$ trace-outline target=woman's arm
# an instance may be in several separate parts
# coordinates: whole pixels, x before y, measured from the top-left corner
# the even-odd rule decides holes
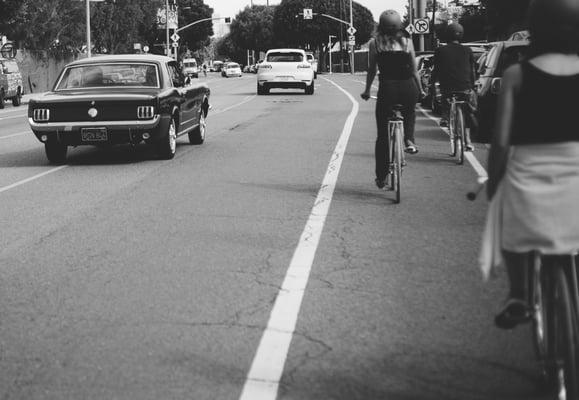
[[[376,75],[377,70],[376,65],[376,42],[373,38],[369,45],[369,65],[367,73],[365,91],[360,95],[364,100],[368,100],[370,97],[370,93],[371,87]]]
[[[412,41],[411,39],[407,39],[407,49],[411,56],[412,61],[413,75],[418,89],[420,93],[420,96],[423,97],[425,93],[424,93],[421,82],[418,72],[415,52]]]
[[[487,196],[490,201],[496,192],[497,188],[505,173],[509,155],[515,105],[515,97],[520,87],[522,76],[521,66],[517,64],[508,68],[504,73],[502,80],[502,85],[498,100],[495,124],[495,133],[491,143],[488,160],[488,172],[489,178],[487,184]]]

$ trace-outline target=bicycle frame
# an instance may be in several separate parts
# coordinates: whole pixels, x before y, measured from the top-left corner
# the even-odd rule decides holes
[[[389,154],[389,163],[388,167],[390,180],[390,188],[396,191],[396,203],[399,203],[401,198],[401,181],[402,167],[404,163],[404,155],[402,142],[404,133],[403,118],[400,111],[395,110],[388,121],[388,132]]]
[[[449,128],[451,152],[451,156],[457,156],[458,152],[458,157],[457,164],[464,164],[465,137],[466,133],[463,104],[467,101],[458,100],[457,95],[453,93],[449,101],[450,105],[449,120]],[[460,132],[457,131],[459,126],[460,126]]]

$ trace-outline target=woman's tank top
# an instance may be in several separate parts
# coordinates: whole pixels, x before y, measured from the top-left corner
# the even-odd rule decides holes
[[[385,46],[379,46],[376,39],[375,43],[377,52],[377,62],[380,72],[379,77],[380,81],[387,80],[406,80],[414,76],[413,66],[413,62],[411,54],[408,50],[409,46],[408,39],[403,37],[398,40],[389,39]]]
[[[577,126],[577,103],[576,99],[579,94],[579,75],[563,76],[552,75],[537,68],[526,60],[521,64],[522,70],[522,81],[521,88],[516,98],[511,145],[553,143],[571,141],[579,141],[579,130]]]

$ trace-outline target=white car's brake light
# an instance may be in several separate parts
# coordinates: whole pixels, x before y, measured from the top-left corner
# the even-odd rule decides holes
[[[36,122],[48,122],[50,118],[50,110],[48,109],[35,109],[33,113],[33,120]]]
[[[154,107],[152,106],[139,106],[137,109],[137,115],[138,119],[152,119],[154,116]]]
[[[258,68],[259,69],[272,69],[272,66],[268,64],[260,64]]]

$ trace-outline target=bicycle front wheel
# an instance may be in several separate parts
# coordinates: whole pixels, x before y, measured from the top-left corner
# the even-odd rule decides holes
[[[572,300],[568,283],[564,270],[561,266],[553,266],[553,299],[554,303],[552,319],[553,341],[553,356],[558,395],[558,399],[573,400],[577,400],[579,394],[578,390],[577,361],[577,335],[576,314],[575,307]]]
[[[532,289],[529,303],[532,308],[532,332],[533,340],[536,356],[540,364],[542,385],[552,383],[555,376],[555,372],[553,366],[549,361],[550,358],[549,335],[550,334],[548,320],[549,313],[553,310],[551,285],[549,280],[550,276],[548,268],[543,268],[540,257],[536,256],[533,261],[532,270],[530,275],[529,284]]]
[[[449,134],[450,144],[450,156],[452,157],[456,157],[457,149],[455,141],[456,128],[455,124],[456,120],[456,112],[455,114],[456,109],[455,105],[451,104],[450,109],[448,123]]]
[[[455,152],[458,157],[457,162],[461,166],[464,162],[465,140],[465,128],[464,115],[461,107],[457,105],[455,115],[455,133],[454,137],[455,141]]]

